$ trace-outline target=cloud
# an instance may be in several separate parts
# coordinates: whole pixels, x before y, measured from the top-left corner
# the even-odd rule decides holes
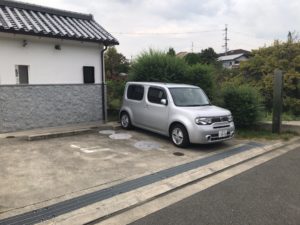
[[[177,51],[190,51],[193,42],[195,51],[199,51],[204,48],[212,47],[218,52],[222,52],[223,38],[223,30],[226,23],[229,27],[229,49],[242,48],[250,50],[271,43],[275,39],[285,39],[289,30],[294,31],[300,23],[300,0],[294,0],[208,0],[138,0],[104,0],[100,1],[96,0],[54,0],[50,1],[42,0],[22,0],[28,2],[86,13],[92,13],[97,21],[116,37],[120,42],[119,50],[128,57],[134,56],[143,50],[153,47],[164,50],[171,46]]]

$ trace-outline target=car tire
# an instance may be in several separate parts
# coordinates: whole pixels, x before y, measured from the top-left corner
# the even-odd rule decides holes
[[[176,124],[174,125],[173,125],[170,131],[170,137],[173,144],[178,147],[184,148],[188,146],[190,144],[189,139],[188,133],[185,127],[181,124]]]
[[[129,114],[125,112],[124,111],[121,115],[121,116],[120,120],[122,128],[126,129],[128,130],[132,128],[131,120]]]

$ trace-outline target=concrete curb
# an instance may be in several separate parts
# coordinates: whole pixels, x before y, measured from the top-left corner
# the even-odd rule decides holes
[[[43,222],[42,224],[83,224],[93,222],[100,222],[105,219],[146,203],[156,198],[174,191],[203,179],[210,177],[228,169],[236,166],[255,158],[259,157],[283,147],[286,146],[289,148],[299,147],[300,138],[295,138],[288,142],[282,142],[267,146],[254,148],[248,151],[240,153],[218,161],[214,162],[202,167],[195,169],[186,172],[146,186],[121,194],[105,200],[71,212],[60,216],[48,221]]]
[[[99,125],[101,126],[96,126],[91,128],[81,129],[76,129],[72,130],[72,129],[64,131],[53,132],[37,134],[30,135],[23,137],[29,141],[33,141],[49,139],[54,138],[71,136],[83,134],[92,133],[102,130],[107,130],[111,129],[112,130],[118,129],[122,126],[116,125]]]
[[[289,122],[283,121],[281,127],[281,131],[284,132],[293,132],[298,134],[299,136],[300,134],[300,126],[298,121],[294,122],[293,121]],[[257,128],[263,130],[271,131],[272,129],[272,122],[259,122],[261,123],[257,124]]]

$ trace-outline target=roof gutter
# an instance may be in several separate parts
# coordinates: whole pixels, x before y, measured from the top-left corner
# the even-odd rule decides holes
[[[101,79],[102,83],[101,87],[102,93],[102,110],[103,120],[105,124],[107,121],[107,105],[106,88],[105,73],[104,56],[104,52],[107,50],[108,46],[106,45],[104,45],[104,47],[101,51],[100,55],[101,59]]]

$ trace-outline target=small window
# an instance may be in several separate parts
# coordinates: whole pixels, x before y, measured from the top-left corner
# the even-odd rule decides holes
[[[16,73],[16,83],[19,84],[29,84],[29,77],[28,70],[29,66],[25,65],[16,65],[15,71]]]
[[[162,104],[161,101],[162,99],[166,99],[166,96],[165,91],[159,88],[156,88],[150,87],[148,93],[148,101],[152,103],[161,104]]]
[[[140,85],[130,85],[129,87],[128,85],[127,94],[127,98],[130,99],[135,100],[139,100],[139,101],[143,99],[144,93],[144,87]]]
[[[86,84],[95,83],[95,71],[94,67],[88,66],[84,66],[83,69],[84,83]]]

